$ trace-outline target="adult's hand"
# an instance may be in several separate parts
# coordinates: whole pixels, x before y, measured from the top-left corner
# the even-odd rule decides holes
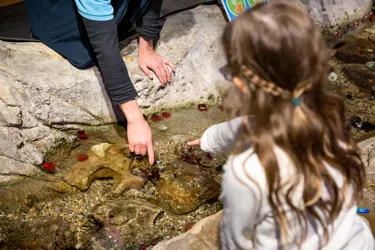
[[[172,71],[175,71],[175,67],[172,62],[165,59],[156,53],[153,49],[153,41],[149,41],[140,36],[139,41],[138,63],[140,68],[150,79],[153,79],[153,75],[152,71],[156,74],[162,86],[165,86],[166,84],[171,82],[171,73],[168,67],[170,67]]]
[[[154,163],[154,154],[152,140],[152,134],[151,129],[148,124],[145,120],[142,114],[136,101],[132,100],[125,103],[120,105],[120,106],[126,117],[127,121],[127,133],[129,145],[129,150],[135,154],[144,155],[148,154],[149,161],[150,165]]]

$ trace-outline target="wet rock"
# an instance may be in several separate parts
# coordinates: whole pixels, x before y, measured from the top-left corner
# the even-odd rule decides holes
[[[160,206],[175,214],[185,214],[194,210],[200,205],[213,198],[217,198],[220,193],[220,184],[215,181],[211,176],[208,171],[206,171],[197,165],[190,164],[185,162],[174,162],[167,166],[161,175],[157,187],[156,196]]]
[[[69,231],[69,223],[65,220],[61,218],[36,218],[26,221],[21,218],[13,219],[6,217],[1,217],[0,238],[0,245],[2,249],[73,249],[77,241],[75,234]]]
[[[205,218],[197,223],[187,232],[169,240],[160,243],[153,247],[152,250],[220,250],[220,225],[223,215],[222,210],[218,213]]]
[[[101,235],[97,241],[101,239],[102,243],[102,247],[108,246],[107,250],[111,247],[123,247],[126,245],[133,244],[148,245],[155,244],[161,237],[160,232],[156,227],[154,223],[157,217],[162,211],[160,208],[145,201],[130,199],[104,202],[95,208],[94,207],[93,215],[96,220],[103,225],[101,232]]]
[[[100,143],[102,144],[98,144],[91,147],[90,151],[95,155],[100,158],[104,158],[105,157],[108,150],[109,149],[113,146],[112,145],[107,143]]]
[[[370,91],[375,91],[375,72],[373,72],[369,70],[363,65],[351,65],[343,67],[343,71],[351,81],[354,84],[360,87]]]
[[[364,64],[369,61],[374,61],[375,59],[375,53],[367,50],[373,48],[373,44],[371,41],[364,39],[358,39],[353,42],[351,42],[337,50],[336,54],[335,55],[337,59],[341,60],[346,63],[357,63]]]
[[[138,189],[144,185],[145,180],[132,174],[130,169],[133,164],[144,165],[146,167],[150,168],[149,163],[147,158],[139,159],[124,156],[130,154],[127,146],[123,145],[113,145],[104,143],[93,146],[86,154],[90,157],[85,161],[76,163],[64,178],[66,182],[82,190],[87,190],[93,180],[103,178],[113,178],[115,182],[113,190],[113,195],[121,195],[126,190],[131,188]]]

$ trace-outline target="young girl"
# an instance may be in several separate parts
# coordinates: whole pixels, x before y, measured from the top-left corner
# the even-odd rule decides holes
[[[374,250],[374,239],[368,226],[356,213],[357,203],[361,196],[365,178],[365,170],[356,147],[344,118],[344,105],[342,99],[329,93],[324,88],[329,71],[327,48],[320,32],[314,25],[306,10],[291,1],[278,0],[254,7],[244,13],[226,27],[223,37],[223,43],[228,64],[222,71],[227,79],[232,81],[237,89],[236,96],[231,95],[228,99],[240,101],[240,108],[234,110],[239,117],[229,122],[213,126],[206,131],[200,140],[190,142],[189,145],[200,145],[203,150],[216,153],[230,150],[231,154],[224,168],[221,199],[224,206],[224,216],[221,228],[222,249],[291,249],[314,250],[321,249]],[[230,102],[226,107],[230,109]]]

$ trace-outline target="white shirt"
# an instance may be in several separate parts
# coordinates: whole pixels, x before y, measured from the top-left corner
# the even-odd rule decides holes
[[[224,208],[224,216],[221,226],[221,241],[223,250],[250,249],[268,250],[281,249],[280,241],[277,236],[280,232],[272,213],[271,207],[268,201],[268,189],[264,170],[252,148],[240,154],[230,156],[224,167],[221,198]],[[318,228],[318,233],[309,225],[307,237],[302,246],[301,250],[315,250],[319,249],[328,250],[374,250],[374,239],[370,229],[367,225],[356,213],[357,205],[348,208],[344,207],[329,230],[330,234],[329,242],[323,247],[319,247],[319,237],[323,237],[323,230]],[[241,125],[242,118],[239,117],[228,122],[212,126],[203,135],[201,139],[201,150],[217,153],[229,152],[234,145],[234,138]],[[293,177],[293,166],[286,154],[279,147],[273,147],[278,162],[281,176],[284,181]],[[327,168],[336,181],[338,186],[342,186],[343,178],[339,172],[327,164]],[[294,217],[286,215],[293,228],[288,229],[298,233],[300,226]],[[293,200],[297,203],[302,201],[302,189],[293,196]],[[329,194],[327,190],[322,190],[322,199],[329,199]],[[298,248],[290,244],[290,250]],[[351,196],[347,194],[347,202],[350,201]],[[250,235],[254,235],[254,245]]]

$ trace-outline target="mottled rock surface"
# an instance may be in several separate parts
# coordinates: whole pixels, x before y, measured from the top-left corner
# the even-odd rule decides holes
[[[151,249],[153,250],[220,250],[220,224],[223,214],[221,210],[219,213],[209,216],[195,224],[190,230],[183,234],[171,239],[167,241],[161,242]]]
[[[66,176],[64,176],[64,180],[71,185],[83,190],[87,190],[93,180],[103,178],[113,178],[115,182],[113,190],[113,195],[121,195],[126,190],[132,188],[139,189],[144,185],[145,179],[133,175],[131,171],[131,167],[133,164],[142,165],[149,167],[148,159],[145,158],[141,160],[127,157],[129,153],[128,147],[124,145],[113,145],[106,143],[101,143],[103,144],[94,145],[87,154],[88,158],[86,161],[78,162],[71,168]]]
[[[111,201],[105,202],[94,208],[93,215],[96,220],[103,225],[102,232],[106,241],[100,240],[100,236],[95,240],[103,247],[109,247],[105,249],[113,247],[124,247],[125,243],[134,242],[132,243],[142,242],[142,244],[148,245],[155,244],[161,236],[154,224],[156,217],[163,211],[155,205],[150,204],[145,201],[141,201],[129,199],[124,200]],[[108,241],[108,235],[112,236],[109,237],[111,242]]]
[[[61,218],[34,218],[34,220],[26,221],[22,220],[22,218],[8,218],[4,217],[2,221],[0,229],[0,245],[1,249],[70,249],[74,249],[77,241],[73,230],[71,229],[68,221]]]
[[[364,16],[370,12],[373,4],[372,0],[311,0],[297,0],[308,8],[310,14],[316,23],[323,28],[332,29],[348,24],[354,21],[362,19]]]
[[[204,170],[199,166],[183,162],[176,162],[171,164],[161,173],[160,180],[157,184],[156,196],[160,206],[175,214],[185,214],[192,211],[202,204],[208,201],[208,200],[217,198],[220,193],[220,184],[212,178],[208,171]]]

